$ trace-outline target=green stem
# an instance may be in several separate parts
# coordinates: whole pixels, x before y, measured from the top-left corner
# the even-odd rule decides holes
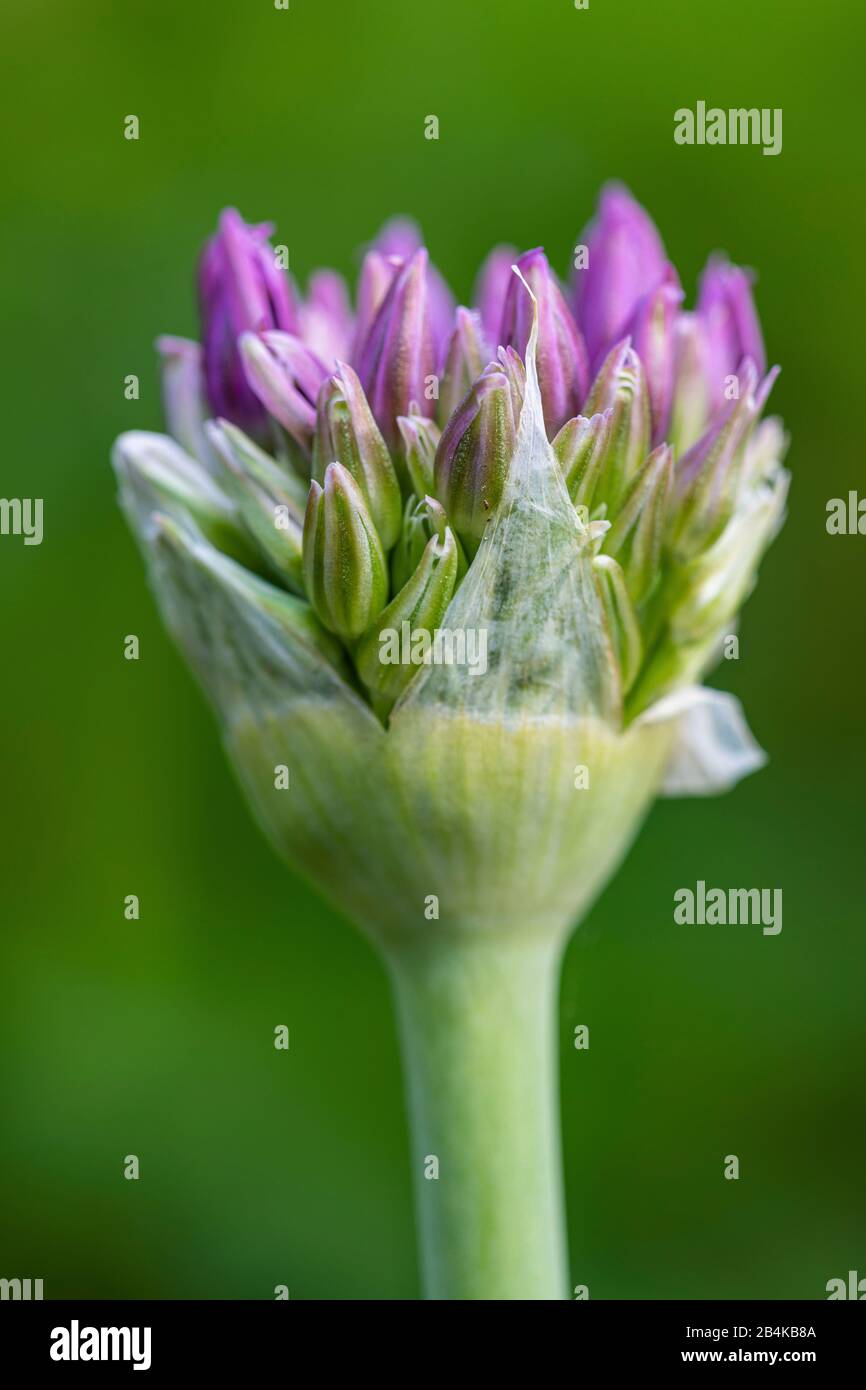
[[[494,940],[466,932],[405,943],[389,953],[401,1034],[412,1138],[414,1176],[425,1297],[432,1299],[527,1300],[565,1298],[566,1274],[558,1105],[556,1028],[559,951],[552,943],[503,934]]]

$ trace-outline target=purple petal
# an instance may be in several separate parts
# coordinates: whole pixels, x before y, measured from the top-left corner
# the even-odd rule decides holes
[[[303,447],[308,449],[316,421],[316,402],[320,388],[328,374],[325,366],[297,336],[274,330],[258,334],[244,333],[240,341],[240,356],[249,386],[264,407]]]
[[[388,292],[404,263],[400,257],[389,257],[374,249],[367,252],[362,263],[358,286],[355,331],[351,356],[352,362],[357,363],[369,336],[375,318]]]
[[[408,261],[423,244],[423,240],[419,227],[412,219],[405,217],[395,217],[385,223],[373,242],[373,249],[386,257],[397,257],[404,261]]]
[[[310,278],[307,295],[298,310],[299,335],[317,357],[330,367],[335,360],[347,357],[350,351],[353,329],[353,320],[347,287],[342,276],[331,270],[318,270]]]
[[[613,344],[625,334],[639,300],[657,286],[665,272],[666,258],[662,242],[653,222],[624,186],[613,183],[603,189],[596,218],[582,234],[580,241],[588,247],[588,266],[574,272],[574,301],[576,317],[583,333],[594,369]]]
[[[506,295],[513,278],[512,268],[518,257],[517,249],[507,245],[499,245],[491,251],[479,271],[473,294],[473,302],[478,310],[486,336],[497,347]]]

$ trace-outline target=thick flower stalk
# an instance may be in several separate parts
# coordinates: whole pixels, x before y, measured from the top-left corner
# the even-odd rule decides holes
[[[214,704],[227,747],[259,820],[276,846],[374,939],[392,976],[403,1044],[425,1288],[429,1298],[560,1298],[566,1296],[554,1041],[557,967],[569,931],[617,866],[655,794],[721,791],[763,762],[734,699],[701,686],[754,583],[761,557],[783,520],[787,484],[780,422],[761,418],[772,384],[747,272],[713,258],[691,312],[653,222],[622,187],[609,187],[583,240],[589,259],[566,287],[540,250],[495,249],[480,272],[474,305],[458,308],[410,222],[391,222],[364,256],[354,307],[338,275],[318,271],[304,296],[279,271],[263,228],[226,211],[200,262],[201,343],[162,338],[167,434],[127,433],[114,448],[122,504],[142,547],[164,617]]]

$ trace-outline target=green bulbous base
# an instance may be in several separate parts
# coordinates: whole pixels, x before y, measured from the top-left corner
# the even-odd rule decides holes
[[[361,707],[300,700],[236,720],[226,731],[227,748],[259,821],[280,853],[383,947],[443,930],[558,939],[583,914],[626,851],[662,779],[673,736],[670,724],[637,725],[617,734],[600,720],[541,719],[490,722],[422,707],[402,709],[387,732]],[[282,787],[276,769],[288,767],[289,786]]]
[[[662,776],[672,737],[670,725],[637,726],[618,736],[600,721],[528,720],[522,723],[488,723],[420,708],[402,710],[387,733],[361,709],[300,701],[234,724],[228,735],[229,751],[261,823],[279,851],[363,928],[382,952],[393,986],[405,1076],[424,1293],[434,1300],[554,1300],[568,1297],[558,1110],[557,999],[559,963],[569,928],[599,891],[635,833]],[[289,768],[288,786],[275,786],[275,767]]]

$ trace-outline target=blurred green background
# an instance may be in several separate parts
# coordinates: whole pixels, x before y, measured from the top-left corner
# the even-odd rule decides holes
[[[866,1267],[863,1210],[863,538],[826,536],[825,501],[862,485],[863,195],[861,133],[863,10],[851,0],[811,5],[749,0],[593,0],[583,13],[568,0],[324,3],[296,0],[282,13],[269,0],[7,1],[0,24],[2,129],[3,496],[45,498],[44,545],[3,537],[2,846],[0,1276],[44,1277],[47,1296],[268,1298],[284,1282],[294,1298],[413,1299],[418,1291],[399,1062],[384,974],[368,945],[275,861],[242,805],[205,704],[159,624],[135,548],[115,505],[108,447],[119,430],[161,425],[152,338],[161,331],[195,334],[192,263],[222,204],[275,222],[299,276],[324,263],[354,274],[358,247],[393,212],[414,214],[461,299],[494,240],[544,246],[561,269],[605,178],[622,177],[655,216],[690,294],[707,253],[719,247],[760,272],[758,299],[771,359],[785,367],[772,401],[793,433],[791,515],[743,618],[740,656],[714,678],[740,695],[771,766],[720,800],[659,803],[625,865],[570,944],[562,990],[562,1093],[573,1276],[602,1298],[823,1297],[827,1279]],[[697,103],[784,108],[784,151],[674,146],[673,110]],[[674,926],[673,891],[700,878],[712,885],[782,887],[784,930]],[[722,1180],[723,1155],[740,1155],[741,1180]],[[274,1052],[274,1024],[290,1025],[291,1051]],[[124,921],[123,897],[140,894],[142,920]],[[570,1046],[575,1024],[590,1024],[590,1051]],[[126,633],[140,635],[139,663],[121,658]],[[141,400],[124,401],[123,377],[141,375]],[[439,115],[439,143],[423,140],[424,115]],[[121,138],[128,113],[141,118],[139,143]],[[141,1158],[140,1182],[122,1178],[127,1153]]]

